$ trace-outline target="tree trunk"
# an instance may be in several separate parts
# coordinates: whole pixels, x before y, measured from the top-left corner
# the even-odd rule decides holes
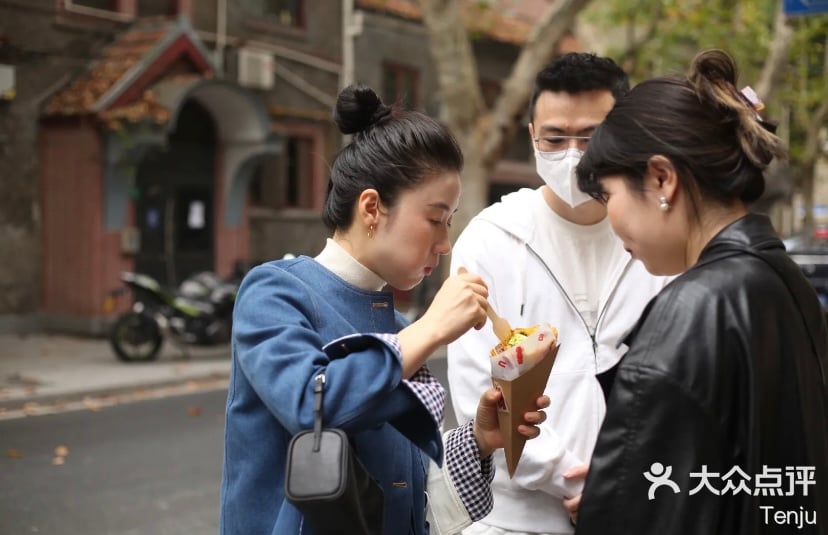
[[[487,202],[489,176],[519,127],[521,118],[527,106],[536,73],[551,59],[557,42],[572,28],[577,15],[592,0],[557,0],[544,14],[531,31],[509,76],[502,86],[502,90],[491,111],[485,109],[478,78],[476,64],[468,34],[464,24],[460,7],[464,2],[453,0],[419,0],[430,37],[430,48],[437,70],[441,102],[440,118],[445,122],[457,137],[464,152],[466,165],[463,175],[463,190],[460,206],[452,227],[453,238],[459,234],[473,216],[486,206]]]
[[[420,0],[424,21],[429,33],[429,46],[436,65],[438,82],[441,100],[440,118],[459,136],[468,132],[478,116],[484,109],[484,103],[478,80],[477,68],[468,34],[463,23],[460,5],[466,2],[451,0]]]
[[[784,12],[784,2],[779,0],[774,25],[773,36],[768,54],[755,89],[757,93],[765,102],[769,103],[773,97],[774,91],[778,84],[785,67],[789,64],[788,58],[793,40],[794,31],[789,19]]]
[[[810,233],[814,227],[813,203],[814,199],[814,186],[817,164],[821,156],[819,133],[828,118],[828,101],[824,100],[813,115],[808,127],[806,143],[802,166],[802,179],[801,184],[805,209],[805,217],[803,223],[805,230]]]
[[[817,109],[812,111],[807,109],[801,109],[809,119],[807,123],[805,145],[802,160],[802,179],[801,184],[805,205],[805,216],[803,224],[806,231],[810,233],[814,227],[813,205],[814,197],[814,184],[817,164],[822,155],[820,133],[828,119],[828,100],[822,99]],[[826,39],[824,53],[821,83],[823,94],[828,90],[828,39]]]

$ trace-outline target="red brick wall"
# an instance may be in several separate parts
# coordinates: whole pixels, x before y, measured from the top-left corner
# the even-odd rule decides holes
[[[130,259],[119,254],[120,233],[103,230],[103,166],[102,143],[96,126],[90,121],[81,119],[46,123],[40,130],[40,159],[41,163],[40,186],[42,221],[42,252],[41,310],[44,314],[90,318],[104,316],[103,303],[107,292],[120,284],[119,273],[133,265]]]
[[[247,208],[246,202],[242,214],[242,222],[238,227],[230,228],[225,225],[225,180],[222,173],[223,165],[222,152],[218,150],[215,165],[216,171],[214,204],[216,208],[215,228],[214,232],[215,236],[214,261],[216,273],[224,278],[232,273],[234,264],[238,260],[249,260],[249,228]]]

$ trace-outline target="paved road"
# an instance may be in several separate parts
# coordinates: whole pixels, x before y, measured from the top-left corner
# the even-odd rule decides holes
[[[121,404],[97,410],[80,410],[0,421],[0,535],[44,534],[55,535],[150,535],[211,534],[217,531],[219,494],[226,390],[218,390]],[[444,385],[446,362],[443,357],[430,361],[431,369]],[[446,408],[446,427],[456,426],[451,407]]]
[[[120,405],[99,411],[78,411],[4,421],[0,421],[0,533],[11,535],[36,533],[54,535],[168,535],[216,533],[223,440],[223,416],[226,390]]]

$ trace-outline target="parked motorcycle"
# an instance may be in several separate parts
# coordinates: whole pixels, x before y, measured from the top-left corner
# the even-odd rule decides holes
[[[224,281],[211,272],[202,272],[185,279],[176,291],[167,290],[156,280],[148,275],[125,271],[120,277],[134,296],[132,309],[118,317],[112,327],[109,337],[110,345],[119,359],[126,362],[150,361],[156,359],[165,338],[169,338],[186,351],[187,345],[210,345],[230,342],[233,308],[238,287],[238,280]],[[111,299],[128,292],[124,288],[110,293]]]

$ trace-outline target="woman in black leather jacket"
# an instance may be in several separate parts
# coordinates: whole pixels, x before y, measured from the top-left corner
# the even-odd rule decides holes
[[[687,78],[658,78],[640,84],[619,101],[593,136],[577,170],[580,188],[606,203],[612,226],[632,255],[640,259],[652,274],[677,276],[649,305],[626,342],[630,350],[616,368],[600,379],[607,394],[607,414],[599,435],[577,514],[577,534],[729,535],[783,533],[828,534],[828,341],[825,323],[816,294],[786,253],[767,216],[748,213],[746,204],[758,198],[764,189],[763,169],[782,152],[780,142],[757,113],[758,103],[748,92],[736,90],[736,66],[726,53],[712,49],[696,57]],[[568,504],[574,513],[577,499]]]

